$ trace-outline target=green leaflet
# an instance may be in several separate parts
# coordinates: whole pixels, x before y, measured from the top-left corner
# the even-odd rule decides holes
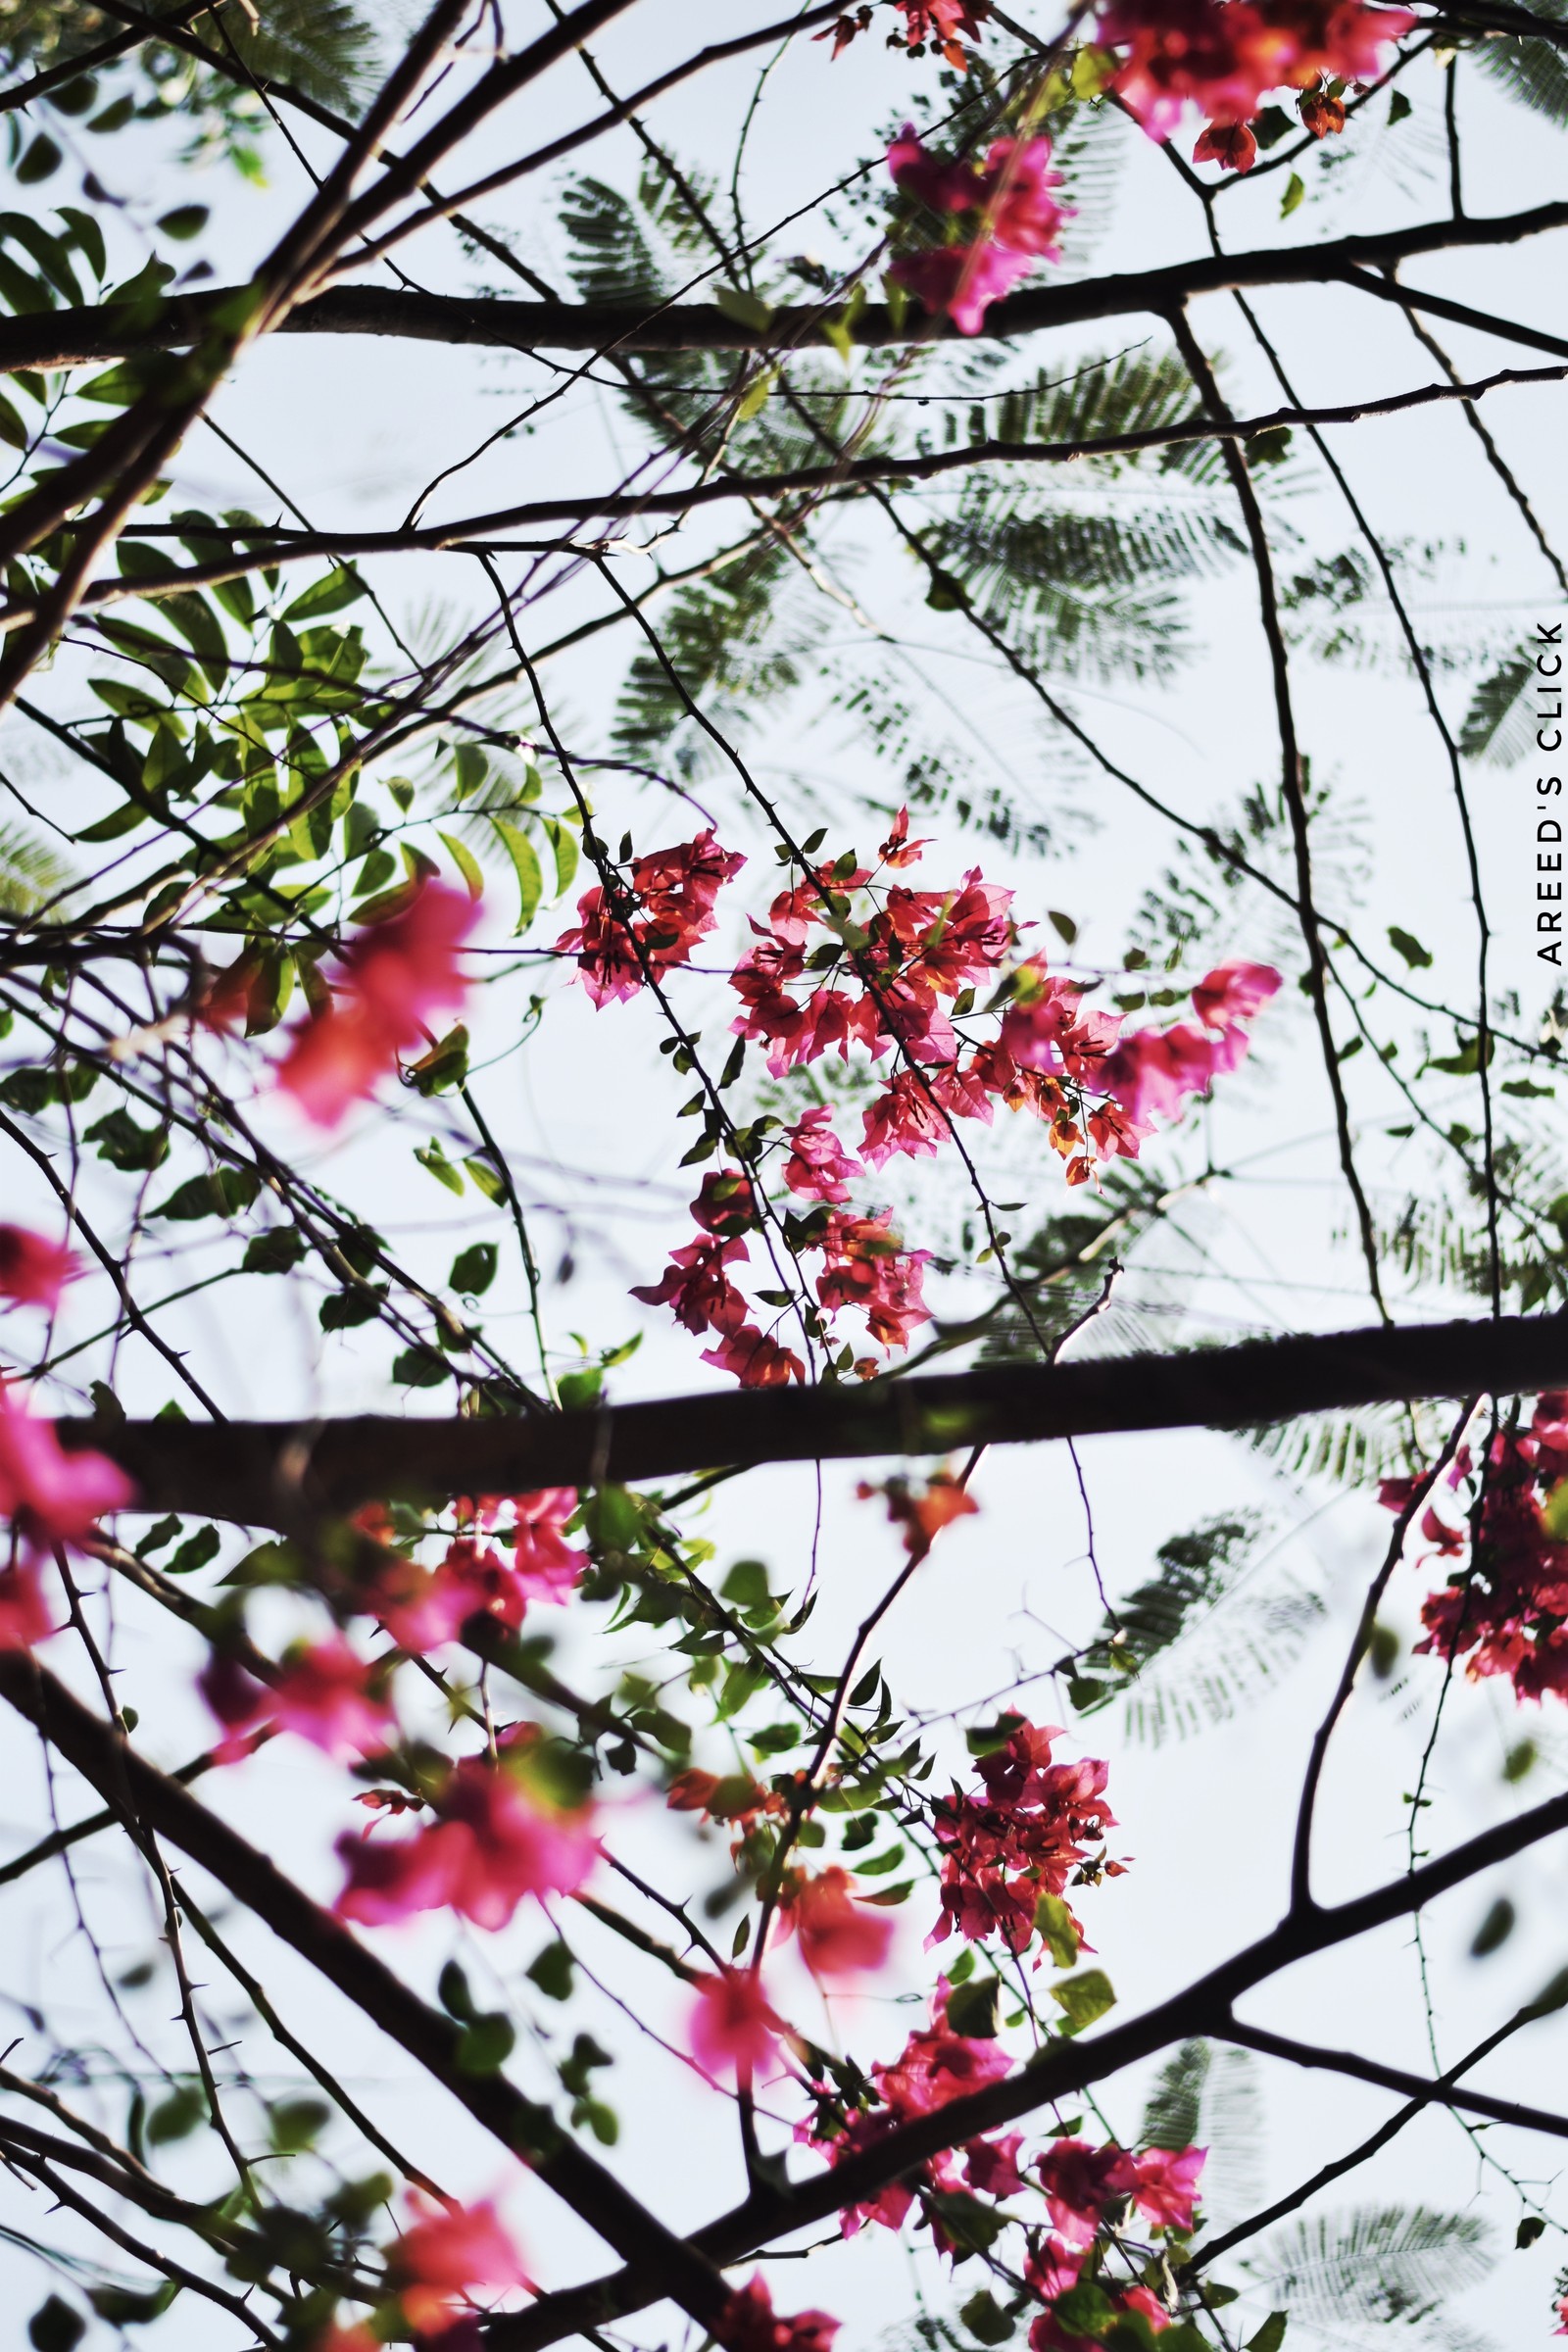
[[[518,882],[519,909],[514,935],[519,935],[526,931],[543,897],[543,875],[538,857],[527,835],[505,819],[493,816],[490,821],[510,858]]]

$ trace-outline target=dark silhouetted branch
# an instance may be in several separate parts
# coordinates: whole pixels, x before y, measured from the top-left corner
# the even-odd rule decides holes
[[[1426,1397],[1531,1392],[1568,1383],[1568,1316],[1553,1314],[1310,1335],[1168,1355],[1040,1365],[987,1364],[968,1371],[843,1386],[713,1393],[564,1413],[544,1419],[355,1417],[317,1423],[60,1422],[65,1445],[105,1450],[136,1480],[144,1506],[286,1529],[314,1512],[346,1513],[372,1499],[444,1499],[456,1494],[514,1494],[553,1485],[591,1486],[767,1462],[941,1453],[962,1446],[1182,1427],[1244,1428],[1294,1419],[1302,1414]]]

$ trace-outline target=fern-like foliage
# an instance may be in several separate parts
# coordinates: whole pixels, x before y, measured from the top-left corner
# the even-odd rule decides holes
[[[953,1328],[951,1345],[980,1337],[980,1361],[1039,1361],[1044,1348],[1048,1353],[1097,1301],[1111,1256],[1124,1255],[1160,1220],[1163,1186],[1149,1174],[1120,1164],[1105,1169],[1098,1199],[1090,1206],[1054,1213],[1029,1239],[1011,1249],[1010,1262],[1015,1288],[979,1322]],[[1028,1298],[1030,1312],[1026,1317],[1016,1292]]]
[[[1302,1416],[1249,1432],[1250,1444],[1278,1471],[1295,1481],[1323,1480],[1340,1487],[1363,1490],[1369,1483],[1409,1469],[1408,1423],[1398,1406],[1377,1405],[1348,1411]]]
[[[376,28],[346,0],[259,0],[258,8],[225,14],[223,34],[243,69],[263,84],[285,81],[318,102],[351,111],[367,93],[375,75],[379,47]],[[12,67],[24,62],[40,69],[76,55],[122,28],[122,22],[91,6],[89,0],[0,0],[0,53]],[[193,113],[214,102],[224,104],[236,78],[201,73],[185,77],[183,106]],[[179,53],[162,49],[159,55],[182,64]],[[138,70],[133,58],[118,70],[124,74]]]
[[[1534,662],[1520,654],[1506,660],[1475,688],[1458,739],[1462,755],[1499,766],[1510,765],[1525,756],[1531,744],[1534,722],[1524,696],[1534,673]]]
[[[1085,441],[1171,425],[1195,413],[1197,404],[1190,376],[1176,352],[1137,350],[1086,362],[1067,378],[1038,375],[1035,384],[1008,392],[988,411],[972,415],[971,430],[989,415],[990,429],[999,439],[1038,439],[1054,443]],[[1095,465],[1116,473],[1139,462],[1137,455],[1095,459]]]
[[[1514,98],[1560,127],[1568,125],[1568,57],[1551,43],[1540,39],[1511,37],[1478,43],[1475,55],[1482,68]],[[1563,0],[1534,0],[1536,14],[1561,22],[1564,13]]]
[[[260,0],[253,25],[243,9],[233,12],[234,22],[225,27],[241,62],[259,81],[285,80],[319,102],[341,108],[363,99],[373,82],[378,61],[378,39],[372,24],[345,0]]]
[[[1160,1546],[1158,1572],[1106,1615],[1102,1632],[1077,1658],[1068,1691],[1081,1714],[1093,1714],[1124,1696],[1127,1734],[1157,1746],[1230,1720],[1293,1664],[1323,1613],[1319,1598],[1294,1576],[1276,1566],[1268,1575],[1253,1576],[1252,1560],[1262,1529],[1259,1515],[1251,1511],[1221,1515]]]
[[[1163,2149],[1181,2149],[1199,2140],[1204,2089],[1208,2080],[1212,2056],[1211,2045],[1204,2039],[1191,2039],[1180,2045],[1163,2067],[1147,2103],[1141,2128],[1141,2143]]]
[[[1209,2221],[1225,2223],[1254,2209],[1261,2194],[1262,2116],[1256,2064],[1250,2051],[1194,2038],[1180,2045],[1158,2074],[1148,2100],[1141,2129],[1142,2143],[1168,2149],[1200,2144],[1208,2151],[1203,2173],[1202,2204]]]
[[[825,624],[819,610],[796,607],[783,591],[790,558],[776,543],[770,543],[708,581],[690,584],[675,595],[661,612],[660,642],[686,694],[724,734],[741,733],[760,716],[763,707],[801,683],[804,658]],[[692,774],[711,766],[715,754],[689,714],[683,696],[650,647],[633,658],[617,704],[612,740],[619,755],[647,765]]]
[[[568,271],[583,301],[606,305],[657,304],[672,289],[673,277],[667,255],[659,251],[651,210],[612,185],[591,176],[570,180],[562,199],[559,220],[568,247]]]
[[[966,482],[956,511],[923,534],[923,546],[994,624],[1002,627],[1037,666],[1102,678],[1169,676],[1184,649],[1185,621],[1178,600],[1159,583],[1185,583],[1213,571],[1241,549],[1230,525],[1219,514],[1156,504],[1127,512],[1047,504],[1004,479],[979,472]]]
[[[1272,2301],[1309,2325],[1329,2328],[1403,2326],[1423,2328],[1423,2342],[1453,2340],[1433,2328],[1446,2301],[1484,2277],[1494,2264],[1484,2224],[1473,2215],[1437,2213],[1420,2206],[1411,2209],[1364,2207],[1298,2221],[1275,2233],[1248,2266],[1259,2275]]]
[[[0,916],[24,917],[34,913],[74,880],[73,869],[54,850],[16,824],[0,824]]]

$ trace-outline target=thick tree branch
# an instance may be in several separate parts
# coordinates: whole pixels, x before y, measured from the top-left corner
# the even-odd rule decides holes
[[[1168,1355],[1043,1365],[984,1365],[968,1371],[857,1385],[707,1394],[564,1413],[541,1420],[362,1416],[316,1423],[59,1422],[63,1444],[104,1450],[136,1480],[144,1506],[286,1529],[314,1512],[343,1513],[392,1495],[431,1501],[462,1493],[514,1494],[553,1485],[623,1482],[761,1462],[940,1453],[963,1446],[1165,1428],[1257,1426],[1319,1411],[1482,1392],[1511,1395],[1568,1384],[1568,1315],[1550,1314],[1294,1337]]]
[[[765,328],[748,328],[714,304],[576,305],[432,294],[376,285],[344,285],[299,303],[274,332],[379,336],[523,351],[758,351],[823,343],[820,304],[782,306]],[[1300,247],[1203,257],[1157,270],[1111,274],[1074,285],[1044,285],[992,305],[983,331],[987,339],[1009,340],[1042,330],[1141,312],[1167,316],[1173,304],[1201,294],[1260,286],[1346,281],[1385,297],[1389,289],[1359,273],[1432,252],[1513,243],[1568,224],[1568,202],[1557,202],[1513,215],[1437,221]],[[183,347],[207,332],[214,312],[236,298],[232,288],[168,301],[155,322],[113,304],[0,318],[0,371],[93,364],[151,349]],[[952,339],[949,325],[911,314],[896,322],[887,304],[868,303],[847,325],[855,343],[877,347]],[[1568,342],[1400,286],[1396,299],[1568,357]]]

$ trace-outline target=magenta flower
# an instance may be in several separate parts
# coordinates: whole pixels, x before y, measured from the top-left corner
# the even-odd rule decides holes
[[[514,1752],[493,1766],[485,1757],[466,1758],[455,1766],[432,1805],[435,1821],[405,1839],[378,1844],[345,1834],[336,1847],[350,1874],[336,1906],[339,1915],[368,1925],[387,1925],[425,1910],[448,1907],[491,1931],[508,1925],[523,1896],[573,1892],[589,1874],[598,1850],[588,1807],[564,1808],[539,1788],[529,1771],[525,1742],[514,1740]]]
[[[707,2073],[716,2077],[732,2075],[745,2083],[774,2063],[781,2024],[764,1994],[759,1976],[753,1971],[726,1969],[702,1981],[688,2024],[690,2051]]]
[[[17,1385],[0,1381],[0,1513],[11,1517],[26,1541],[33,1545],[79,1543],[102,1514],[129,1506],[135,1499],[136,1488],[124,1472],[103,1454],[92,1450],[67,1451],[60,1446],[54,1422],[28,1414]]]
[[[0,1224],[0,1295],[22,1303],[39,1303],[52,1311],[58,1306],[63,1286],[79,1272],[79,1261],[68,1248],[48,1241],[27,1229],[10,1224]]]

